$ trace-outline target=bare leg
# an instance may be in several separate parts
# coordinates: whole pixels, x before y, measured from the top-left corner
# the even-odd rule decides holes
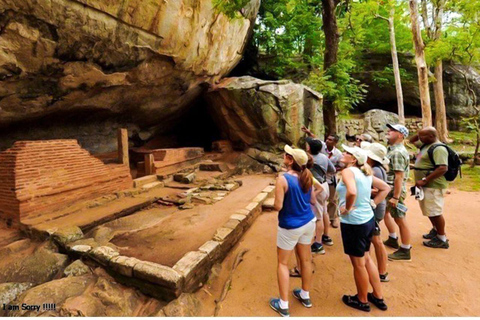
[[[376,266],[375,265],[368,252],[366,252],[365,255],[365,266],[369,277],[369,281],[373,288],[373,293],[376,298],[382,299],[383,297],[380,278],[379,279],[379,274]]]
[[[301,273],[301,263],[298,250],[298,245],[296,245],[294,250],[295,250],[296,263],[296,267],[299,272]]]
[[[405,217],[401,218],[394,218],[394,219],[396,223],[399,227],[400,232],[400,236],[402,244],[406,245],[410,245],[411,237],[410,231]]]
[[[302,289],[305,291],[310,291],[312,276],[313,269],[312,262],[312,257],[310,245],[298,244],[296,245],[300,259],[300,263],[302,272],[301,271],[302,279]]]
[[[366,268],[365,261],[366,263],[365,257],[359,257],[349,256],[351,260],[354,271],[354,277],[357,289],[358,297],[361,303],[368,303],[367,297],[369,281],[369,275]],[[377,278],[378,276],[378,270],[377,272]]]
[[[396,231],[395,221],[394,220],[390,214],[389,211],[386,211],[384,219],[385,225],[387,228],[389,233],[395,233]]]
[[[441,235],[445,235],[445,220],[442,214],[439,216],[433,217],[429,217],[429,218],[436,229],[438,234]]]
[[[374,248],[378,266],[378,272],[381,274],[385,274],[387,271],[387,252],[385,247],[381,239],[380,235],[376,236],[373,236],[372,241],[373,246]]]
[[[323,234],[327,236],[329,235],[329,228],[330,228],[329,224],[330,222],[328,214],[325,212],[323,215],[323,223],[324,229]]]
[[[277,273],[280,297],[283,301],[288,301],[289,281],[289,277],[288,262],[293,250],[284,250],[277,247],[278,266]]]
[[[317,220],[316,223],[316,232],[315,234],[316,238],[316,242],[321,243],[322,243],[322,236],[324,233],[324,221],[323,216],[322,218]]]

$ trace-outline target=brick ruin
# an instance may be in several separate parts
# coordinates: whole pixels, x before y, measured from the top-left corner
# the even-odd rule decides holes
[[[129,167],[121,164],[105,164],[100,160],[94,157],[86,150],[81,148],[76,140],[48,140],[44,141],[18,141],[9,149],[0,153],[0,220],[6,221],[8,224],[17,223],[29,217],[36,216],[64,208],[78,201],[91,199],[120,190],[131,188],[133,183]]]

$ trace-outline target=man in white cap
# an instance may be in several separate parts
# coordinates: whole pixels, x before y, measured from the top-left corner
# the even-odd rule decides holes
[[[387,173],[387,183],[393,188],[387,197],[387,205],[385,217],[385,223],[389,232],[389,237],[384,243],[385,245],[398,250],[393,253],[388,255],[388,260],[396,260],[411,261],[410,231],[406,219],[406,208],[404,202],[406,195],[406,181],[409,175],[409,155],[404,145],[404,139],[408,137],[409,132],[405,126],[398,124],[387,124],[388,130],[387,134],[388,152],[387,157],[390,162],[389,169]],[[395,223],[399,228],[402,243],[399,247],[398,237],[396,233]]]

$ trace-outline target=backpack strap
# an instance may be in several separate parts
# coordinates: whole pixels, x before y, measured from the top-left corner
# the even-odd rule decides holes
[[[433,156],[434,151],[437,147],[442,146],[446,148],[448,153],[448,148],[445,144],[441,143],[436,143],[429,148],[427,152],[430,161],[433,165],[435,169],[438,166],[435,163],[434,158],[434,154]]]

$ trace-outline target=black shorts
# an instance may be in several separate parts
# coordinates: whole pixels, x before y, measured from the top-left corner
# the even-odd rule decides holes
[[[374,233],[375,227],[375,221],[373,217],[371,220],[366,223],[360,225],[356,225],[341,223],[341,232],[344,249],[345,254],[352,256],[359,257],[363,257],[365,253],[370,250],[371,241]]]

